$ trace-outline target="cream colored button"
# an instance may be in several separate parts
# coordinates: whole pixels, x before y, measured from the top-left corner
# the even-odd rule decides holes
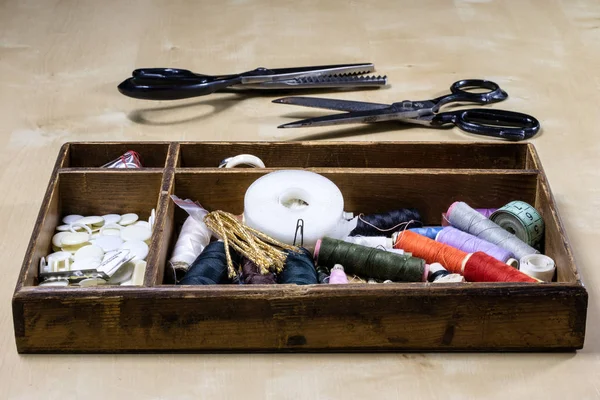
[[[135,265],[133,273],[130,279],[126,281],[121,283],[121,285],[126,286],[132,285],[139,286],[143,285],[144,278],[146,267],[146,261],[137,260],[139,261],[135,261]]]
[[[148,240],[151,237],[152,233],[150,229],[146,227],[138,225],[130,225],[123,228],[121,232],[121,238],[125,241],[135,240],[144,241]]]
[[[63,237],[62,236],[61,244],[64,246],[73,246],[80,245],[86,242],[90,239],[90,235],[87,233],[76,232],[78,233],[69,233]]]
[[[84,217],[76,221],[78,223],[88,225],[95,225],[104,224],[104,220],[102,217],[98,216],[87,216],[89,217]]]
[[[84,287],[88,287],[101,285],[105,285],[106,283],[107,282],[103,279],[99,278],[88,278],[79,282],[79,286]]]
[[[141,221],[138,221],[133,225],[138,226],[142,226],[150,230],[151,229],[150,224],[148,221],[144,221],[140,220]]]
[[[137,214],[133,213],[128,213],[121,216],[121,221],[120,219],[119,224],[125,226],[130,225],[136,222],[139,218]]]
[[[94,242],[95,245],[98,246],[105,252],[113,251],[119,249],[122,244],[123,244],[123,240],[119,236],[111,235],[106,236],[99,236]]]
[[[78,215],[74,214],[73,215],[69,215],[65,216],[62,220],[64,224],[68,225],[79,220],[84,217],[82,215]]]
[[[100,230],[100,235],[113,236],[120,236],[120,231],[124,228],[120,225],[118,224],[114,224],[110,223],[112,224],[105,224]]]
[[[59,232],[55,234],[52,239],[52,243],[53,247],[55,247],[60,248],[62,245],[62,239],[64,236],[69,234],[69,232]]]
[[[104,255],[103,249],[97,245],[87,245],[82,247],[74,254],[73,259],[76,261],[89,258],[102,259]]]
[[[149,251],[149,247],[145,242],[138,240],[134,240],[130,241],[126,241],[121,247],[121,249],[126,249],[130,251],[130,253],[134,255],[133,261],[141,260],[145,260],[147,256]]]
[[[69,269],[70,261],[71,257],[71,253],[64,251],[60,251],[51,254],[47,256],[47,261],[49,268],[48,268],[51,272],[68,271]]]
[[[152,209],[150,216],[148,220],[148,221],[150,225],[150,228],[152,231],[155,223],[155,220],[156,216],[155,209]]]
[[[56,230],[60,232],[65,232],[70,231],[70,227],[71,228],[69,224],[65,224],[67,225],[60,225],[56,227]],[[81,227],[80,229],[82,229]]]
[[[118,214],[108,214],[101,217],[105,220],[105,224],[116,224],[121,220],[121,216]]]
[[[110,284],[120,284],[128,280],[132,277],[135,267],[135,263],[130,261],[122,265],[111,277],[108,282]]]
[[[100,264],[102,260],[101,258],[79,258],[71,264],[70,269],[72,271],[79,270],[83,270],[96,269]]]
[[[48,280],[40,283],[38,286],[52,286],[61,287],[68,286],[69,283],[68,280],[64,279],[59,279],[61,280]]]

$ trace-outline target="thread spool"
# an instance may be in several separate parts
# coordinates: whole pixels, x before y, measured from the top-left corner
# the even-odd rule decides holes
[[[286,250],[287,256],[284,268],[277,278],[280,284],[294,284],[301,285],[318,284],[318,276],[314,264],[312,255],[306,248],[300,247],[300,251],[297,252]]]
[[[240,279],[241,283],[246,284],[276,284],[276,279],[275,274],[269,272],[263,275],[260,271],[258,267],[250,260],[244,257],[243,256],[241,264],[241,270],[242,270]]]
[[[422,226],[420,213],[415,209],[399,209],[389,211],[385,213],[364,215],[360,214],[357,219],[357,224],[350,234],[350,236],[383,236],[390,237],[398,228],[417,227]]]
[[[464,275],[465,279],[472,282],[536,282],[538,281],[482,252],[468,253],[445,244],[434,241],[424,236],[422,236],[410,231],[403,231],[397,234],[395,245],[396,248],[402,248],[411,252],[414,256],[422,258],[429,264],[438,263],[442,264],[448,271]]]
[[[496,211],[490,216],[490,220],[517,237],[524,242],[533,247],[538,246],[543,237],[544,229],[544,222],[541,216],[537,210],[526,202],[520,201],[512,201]]]
[[[207,246],[190,267],[188,271],[178,284],[181,285],[211,285],[223,283],[227,280],[227,262],[224,244],[222,241],[214,241]],[[230,250],[230,255],[233,262],[238,266],[240,262],[240,256],[235,252]]]
[[[337,264],[344,265],[345,270],[350,274],[383,280],[389,280],[403,282],[420,282],[425,280],[425,263],[422,259],[394,253],[349,243],[326,237],[316,243],[315,252],[315,258],[318,264],[331,268]]]
[[[441,226],[429,226],[431,227],[410,228],[408,230],[421,235],[435,240],[436,237],[440,231],[442,231],[443,227]]]
[[[372,237],[364,236],[349,236],[342,239],[346,242],[356,244],[367,247],[380,248],[390,249],[393,248],[393,243],[391,238],[383,236],[370,236]]]
[[[481,251],[495,258],[516,268],[518,265],[518,261],[516,260],[511,252],[475,236],[459,230],[453,227],[446,227],[439,232],[435,239],[438,242],[443,243],[456,248],[465,252],[470,253]]]
[[[434,263],[427,266],[429,267],[428,280],[429,282],[442,283],[455,283],[466,282],[463,276],[455,273],[451,273],[444,268],[440,263]]]
[[[337,264],[332,268],[329,283],[330,284],[348,284],[348,280],[346,274],[342,265],[338,264]]]
[[[496,208],[486,208],[482,209],[480,208],[476,208],[478,209],[473,209],[476,211],[484,216],[484,217],[488,218],[498,209]],[[442,227],[451,226],[447,218],[447,214],[446,213],[442,213],[442,224],[441,222]]]
[[[556,268],[555,269],[555,264],[553,259],[547,256],[540,254],[534,254],[532,255],[527,255],[520,260],[520,265],[519,270],[527,275],[545,282],[550,282],[553,280]]]
[[[181,273],[185,273],[196,259],[210,242],[212,234],[204,222],[198,220],[192,216],[188,216],[185,221],[182,227],[171,257],[169,261],[177,275]]]
[[[265,175],[253,182],[245,193],[243,222],[250,227],[262,232],[278,241],[291,245],[294,239],[295,229],[299,219],[304,220],[303,246],[312,250],[318,239],[325,236],[329,236],[342,239],[347,236],[356,226],[356,220],[348,221],[343,218],[344,199],[338,187],[330,180],[321,175],[309,171],[297,170],[280,170]]]
[[[485,217],[463,202],[454,202],[448,210],[447,216],[452,226],[477,237],[499,246],[512,253],[519,259],[529,254],[535,254],[539,253],[538,251],[512,234]]]

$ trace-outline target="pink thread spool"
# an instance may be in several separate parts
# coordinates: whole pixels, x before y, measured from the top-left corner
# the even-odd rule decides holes
[[[339,264],[335,264],[331,271],[331,273],[329,279],[329,284],[348,284],[348,280],[344,270],[343,266]]]

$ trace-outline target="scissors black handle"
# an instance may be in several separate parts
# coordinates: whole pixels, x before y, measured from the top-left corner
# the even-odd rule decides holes
[[[430,123],[434,126],[441,126],[447,124],[453,124],[463,130],[470,133],[501,138],[507,140],[518,141],[528,139],[534,136],[540,130],[540,124],[538,120],[530,115],[509,111],[490,109],[469,109],[440,113],[436,114]]]
[[[495,137],[516,141],[527,139],[535,135],[540,129],[539,121],[530,115],[509,111],[490,109],[471,109],[438,113],[434,115],[431,122],[432,126],[442,126],[448,124],[453,124],[463,130],[470,133]],[[499,102],[508,98],[508,94],[500,88],[498,84],[491,81],[476,79],[468,79],[455,82],[450,88],[451,93],[433,100],[437,111],[442,106],[454,102],[469,102],[481,104],[489,104]],[[477,89],[481,92],[471,92]]]
[[[210,94],[233,85],[241,83],[242,79],[241,74],[235,75],[213,76],[194,73],[188,70],[168,68],[148,68],[134,70],[131,77],[122,82],[118,87],[119,92],[129,97],[146,100],[171,100],[182,99],[206,95]]]

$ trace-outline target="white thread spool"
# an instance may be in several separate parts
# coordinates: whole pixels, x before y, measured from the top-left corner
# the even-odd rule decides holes
[[[318,239],[327,236],[337,239],[344,239],[356,226],[356,220],[346,221],[343,216],[344,199],[339,189],[332,181],[314,172],[299,170],[280,170],[266,175],[256,180],[246,191],[244,202],[244,223],[284,243],[293,244],[298,220],[302,219],[304,223],[303,245],[309,250],[313,249]],[[299,236],[296,244],[300,244]]]
[[[384,236],[379,236],[381,237],[375,236],[371,237],[361,236],[349,236],[343,239],[346,242],[355,244],[367,247],[378,248],[384,248],[388,250],[393,248],[393,244],[392,239]]]
[[[212,234],[204,222],[198,220],[191,216],[188,216],[183,225],[181,231],[174,248],[170,262],[175,268],[187,270],[204,249],[210,242]]]
[[[519,270],[524,273],[534,278],[536,278],[546,282],[551,282],[554,276],[555,270],[555,265],[554,260],[547,256],[540,254],[530,254],[522,257],[519,263]]]

